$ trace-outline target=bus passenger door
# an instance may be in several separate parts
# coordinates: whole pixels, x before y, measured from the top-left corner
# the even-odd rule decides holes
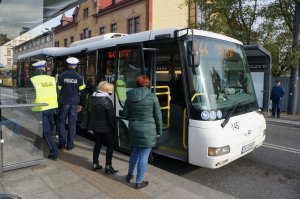
[[[160,103],[163,121],[163,131],[160,138],[160,142],[153,151],[153,152],[185,161],[187,160],[186,128],[185,111],[186,106],[183,82],[182,69],[181,64],[178,44],[174,43],[165,43],[163,44],[154,44],[148,49],[157,49],[154,51],[149,51],[145,52],[148,68],[150,68],[148,75],[150,76],[152,84],[152,92],[156,94]]]
[[[123,117],[122,113],[126,98],[126,92],[134,88],[136,88],[136,84],[135,80],[138,75],[144,74],[144,60],[142,48],[142,43],[135,43],[133,44],[127,44],[117,45],[116,55],[117,59],[117,66],[115,86],[115,103],[116,115],[118,119],[118,125],[117,142],[116,142],[118,149],[128,153],[130,149],[131,151],[131,146],[128,133],[128,120]]]

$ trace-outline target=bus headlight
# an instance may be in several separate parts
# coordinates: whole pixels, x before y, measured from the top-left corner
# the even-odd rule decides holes
[[[227,154],[230,152],[230,146],[228,145],[225,146],[217,148],[213,147],[208,147],[208,156],[219,156]]]

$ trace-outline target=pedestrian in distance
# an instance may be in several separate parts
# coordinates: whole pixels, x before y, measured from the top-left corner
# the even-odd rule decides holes
[[[79,61],[76,57],[71,57],[66,60],[68,64],[68,70],[59,75],[57,83],[59,91],[59,117],[59,141],[58,148],[63,149],[61,148],[65,148],[68,150],[72,150],[74,147],[74,139],[76,128],[77,117],[77,113],[81,111],[83,105],[85,107],[85,85],[83,77],[75,71],[75,67],[76,68]],[[68,123],[69,127],[67,137],[65,131],[65,124],[68,117]]]
[[[95,171],[102,168],[99,163],[99,157],[101,148],[103,144],[106,145],[106,153],[105,174],[114,174],[118,172],[118,170],[115,170],[112,166],[112,162],[114,143],[114,135],[117,131],[117,126],[116,117],[112,101],[110,96],[112,95],[113,89],[113,84],[109,83],[105,81],[99,82],[98,89],[89,97],[88,104],[88,108],[90,115],[88,125],[88,129],[93,131],[94,135],[95,143],[93,151],[93,170]]]
[[[52,136],[53,122],[54,111],[58,107],[57,96],[57,87],[55,79],[56,78],[46,75],[45,71],[46,61],[42,60],[35,63],[33,65],[37,72],[37,75],[31,78],[30,77],[31,82],[34,87],[35,91],[35,99],[33,103],[47,103],[47,106],[40,106],[32,107],[32,111],[38,112],[42,112],[43,133],[50,150],[50,154],[48,157],[49,159],[56,160],[58,157],[58,150],[56,145]]]
[[[158,99],[155,94],[150,92],[150,81],[148,77],[144,75],[136,77],[136,86],[138,87],[127,92],[127,99],[126,99],[123,111],[123,116],[129,120],[129,127],[128,131],[130,140],[132,144],[132,151],[130,157],[128,172],[126,179],[127,182],[130,182],[134,175],[134,170],[137,164],[137,174],[135,188],[138,189],[148,186],[148,181],[144,181],[144,176],[148,166],[148,160],[150,152],[152,147],[156,146],[157,136],[160,136],[162,132],[162,116]]]
[[[277,113],[277,117],[280,118],[281,108],[281,104],[282,98],[285,94],[285,91],[283,87],[281,86],[280,85],[280,81],[278,80],[275,81],[275,87],[274,85],[271,91],[270,100],[272,100],[272,116],[275,117],[275,113]]]

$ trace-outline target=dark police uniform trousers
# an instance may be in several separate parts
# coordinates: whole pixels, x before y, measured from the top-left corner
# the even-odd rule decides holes
[[[52,138],[53,123],[54,109],[52,109],[48,110],[42,111],[42,115],[43,129],[44,136],[48,145],[50,149],[51,156],[55,158],[57,158],[58,154],[58,151],[56,143],[54,141],[53,136]]]
[[[66,145],[67,149],[72,149],[74,146],[74,138],[76,130],[77,114],[77,108],[78,104],[84,105],[85,103],[84,99],[85,97],[83,90],[85,86],[82,76],[77,73],[74,69],[69,69],[61,74],[58,79],[58,87],[60,91],[59,96],[59,147],[62,147]],[[68,117],[68,121],[69,129],[67,136],[66,137],[65,130],[65,123]]]

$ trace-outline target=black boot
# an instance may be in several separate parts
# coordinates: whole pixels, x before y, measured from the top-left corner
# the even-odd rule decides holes
[[[105,168],[105,173],[108,174],[114,174],[118,172],[118,170],[116,170],[110,165],[106,165]]]
[[[136,189],[140,189],[148,186],[149,182],[147,181],[143,181],[140,183],[136,183],[135,188]]]
[[[126,177],[126,182],[128,182],[129,183],[131,179],[133,179],[134,176],[130,174],[129,173]]]
[[[102,169],[102,166],[99,165],[99,163],[93,163],[93,171],[99,170]]]

